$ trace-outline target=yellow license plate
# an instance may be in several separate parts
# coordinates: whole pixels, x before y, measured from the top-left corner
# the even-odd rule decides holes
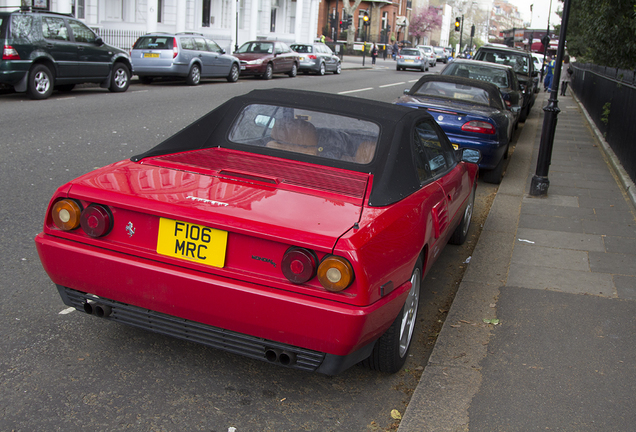
[[[223,267],[226,255],[227,237],[228,232],[208,227],[165,218],[161,218],[159,227],[157,245],[157,253],[168,256],[195,262],[216,267]]]
[[[158,53],[144,53],[144,58],[159,58],[160,56],[160,54]]]

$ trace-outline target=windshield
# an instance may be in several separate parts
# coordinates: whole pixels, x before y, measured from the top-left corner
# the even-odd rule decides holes
[[[229,137],[230,141],[241,144],[271,148],[286,152],[299,153],[330,159],[335,159],[362,164],[370,163],[374,156],[379,136],[379,126],[372,122],[339,115],[280,106],[257,104],[253,104],[244,108],[231,129]]]
[[[246,54],[272,54],[274,51],[274,47],[273,43],[265,42],[261,42],[255,41],[257,42],[249,42],[244,44],[238,49],[237,53]]]
[[[486,62],[481,65],[477,64],[455,63],[453,62],[441,72],[442,75],[448,75],[459,76],[467,78],[477,79],[482,81],[491,82],[501,88],[505,88],[510,87],[506,70],[490,66]]]
[[[429,96],[456,99],[484,105],[489,105],[489,95],[485,90],[467,85],[444,82],[433,81],[429,81],[422,84],[414,93],[415,96]]]
[[[512,66],[515,72],[529,74],[530,71],[529,56],[521,53],[491,51],[489,50],[483,50],[478,53],[475,60],[482,60],[493,63]]]

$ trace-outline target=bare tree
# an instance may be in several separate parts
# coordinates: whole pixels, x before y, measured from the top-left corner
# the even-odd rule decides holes
[[[352,27],[347,30],[347,46],[352,47],[355,37],[355,30],[353,26],[358,23],[357,17],[354,16],[354,13],[358,8],[362,0],[355,0],[352,6],[349,0],[343,0],[343,9],[346,14],[352,15]]]

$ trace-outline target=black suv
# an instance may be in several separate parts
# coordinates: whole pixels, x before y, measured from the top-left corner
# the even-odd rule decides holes
[[[26,92],[31,99],[47,99],[52,93],[54,88],[63,91],[70,91],[78,83],[97,83],[113,92],[125,92],[130,84],[131,64],[129,55],[123,50],[107,45],[85,24],[69,15],[49,12],[24,11],[0,12],[0,43],[3,47],[2,58],[0,65],[0,85],[13,87],[16,92]]]
[[[524,96],[524,100],[519,121],[524,122],[530,111],[536,98],[535,79],[539,74],[534,68],[533,58],[531,53],[514,48],[490,45],[484,45],[478,49],[474,57],[477,60],[512,66],[516,74]]]

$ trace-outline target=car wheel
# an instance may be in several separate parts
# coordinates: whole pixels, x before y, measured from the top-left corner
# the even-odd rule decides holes
[[[398,65],[396,68],[397,71],[400,71],[401,69]]]
[[[29,80],[27,90],[28,96],[32,99],[40,100],[50,97],[53,91],[54,78],[52,72],[46,65],[38,64],[33,67],[29,74]]]
[[[463,215],[462,219],[449,240],[450,244],[458,245],[462,245],[466,240],[471,221],[474,208],[474,203],[476,187],[476,184],[475,184],[469,197],[468,202]]]
[[[266,67],[265,73],[262,76],[263,79],[268,80],[272,79],[273,75],[273,67],[271,63],[268,63]]]
[[[75,85],[76,84],[65,84],[63,85],[59,85],[55,87],[58,90],[62,92],[70,92],[74,89]]]
[[[340,74],[342,70],[342,66],[340,62],[338,62],[336,66],[336,68],[334,72],[334,74]]]
[[[501,183],[504,163],[504,158],[502,157],[496,167],[493,169],[485,171],[482,177],[483,181],[488,183],[497,184]]]
[[[288,74],[288,76],[292,78],[295,77],[296,77],[298,68],[296,64],[297,63],[294,63],[291,70]]]
[[[320,65],[318,73],[319,75],[324,76],[326,71],[325,66],[325,64],[321,62]]]
[[[191,68],[187,77],[186,82],[188,85],[195,86],[199,84],[200,82],[201,77],[201,73],[200,66],[197,64],[193,64]]]
[[[526,107],[522,109],[522,111],[520,115],[519,122],[525,122],[529,113],[530,109],[530,106],[526,106]]]
[[[143,77],[139,77],[139,81],[143,84],[151,84],[153,80],[153,78],[151,77],[141,76]]]
[[[420,257],[417,261],[412,273],[410,280],[412,286],[408,294],[404,305],[395,320],[389,328],[377,341],[370,356],[364,362],[369,368],[388,373],[395,373],[399,371],[405,363],[413,337],[419,303],[422,277],[422,258]]]
[[[229,74],[227,77],[227,81],[233,83],[238,81],[240,72],[239,70],[239,66],[235,63],[233,63],[230,70]]]
[[[115,63],[113,66],[111,82],[109,89],[112,92],[124,92],[128,89],[130,82],[130,76],[131,76],[129,68],[125,64],[121,63]]]

